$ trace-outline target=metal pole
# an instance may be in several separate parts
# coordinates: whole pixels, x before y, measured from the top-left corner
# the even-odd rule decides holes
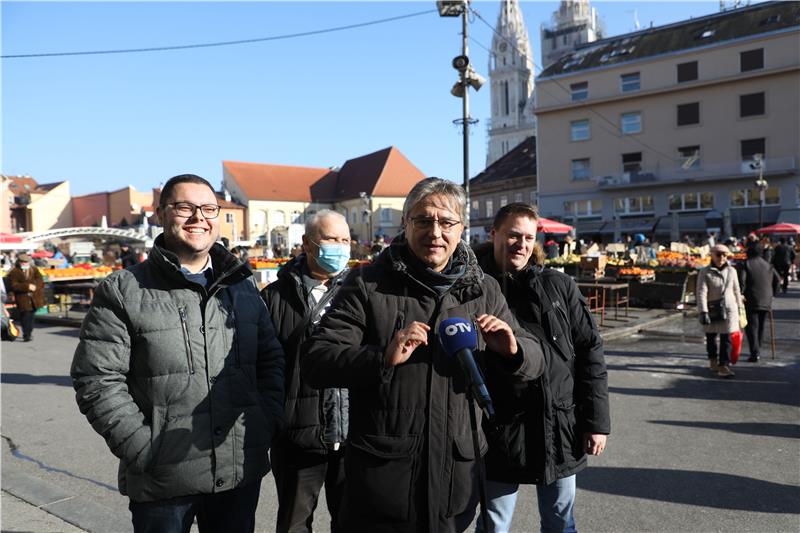
[[[763,161],[759,166],[759,178],[758,182],[759,194],[759,228],[763,227],[763,208],[765,201],[765,193],[766,187],[764,186],[763,175]]]
[[[466,243],[470,244],[470,217],[471,207],[470,203],[469,174],[469,89],[467,78],[467,70],[461,71],[461,80],[463,91],[462,113],[463,123],[463,186],[466,197],[466,213],[464,219],[464,228],[463,237]],[[465,1],[462,13],[462,55],[468,57],[468,6],[469,2]]]

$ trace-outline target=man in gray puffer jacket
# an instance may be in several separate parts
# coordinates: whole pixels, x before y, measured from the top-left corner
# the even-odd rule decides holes
[[[283,353],[266,308],[249,276],[250,270],[216,242],[219,234],[219,207],[212,186],[200,176],[184,175],[171,178],[164,187],[157,212],[164,228],[146,261],[111,275],[98,287],[90,310],[83,323],[71,373],[80,409],[120,460],[119,488],[129,499],[134,531],[188,532],[196,515],[200,531],[253,532],[261,479],[269,471],[268,448],[283,420]]]

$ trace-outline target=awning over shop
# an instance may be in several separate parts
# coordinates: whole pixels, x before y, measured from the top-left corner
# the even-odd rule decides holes
[[[577,235],[586,234],[598,234],[602,233],[602,229],[607,223],[602,220],[578,220],[575,227]]]
[[[780,206],[764,206],[760,222],[759,217],[759,207],[735,208],[730,209],[731,217],[731,223],[734,225],[756,225],[760,223],[765,225],[777,223],[780,210]]]
[[[679,213],[677,217],[678,229],[678,234],[695,233],[701,233],[706,231],[706,226],[705,213]],[[654,233],[659,234],[671,234],[673,230],[673,215],[661,216],[656,225]]]

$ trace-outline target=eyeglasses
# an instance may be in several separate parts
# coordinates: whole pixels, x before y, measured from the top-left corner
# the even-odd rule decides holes
[[[436,219],[428,217],[416,217],[410,219],[411,222],[415,230],[429,230],[433,228],[434,224],[437,224],[443,233],[451,233],[458,224],[461,224],[461,221],[449,219]]]
[[[187,202],[175,202],[166,204],[167,205],[172,206],[176,214],[182,217],[189,218],[194,216],[198,209],[200,210],[204,218],[209,219],[214,219],[220,214],[220,206],[215,204],[209,204],[197,205]]]

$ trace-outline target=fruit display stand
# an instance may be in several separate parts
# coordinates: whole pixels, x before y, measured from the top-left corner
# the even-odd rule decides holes
[[[99,282],[115,269],[111,266],[95,266],[88,264],[81,264],[74,267],[57,269],[41,269],[45,282],[45,288],[47,307],[43,308],[43,312],[61,312],[68,319],[69,312],[73,305],[88,306],[92,301],[95,289]]]

